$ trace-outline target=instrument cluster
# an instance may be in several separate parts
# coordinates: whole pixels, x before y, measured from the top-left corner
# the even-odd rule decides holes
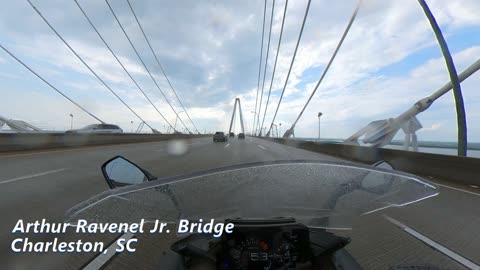
[[[311,257],[308,227],[295,223],[287,223],[283,220],[278,223],[272,222],[268,224],[256,224],[252,221],[247,224],[235,224],[235,229],[233,233],[225,236],[223,243],[223,253],[219,254],[217,269],[236,269],[240,270],[249,269],[259,269],[263,270],[276,269],[297,269],[297,264],[309,261]]]

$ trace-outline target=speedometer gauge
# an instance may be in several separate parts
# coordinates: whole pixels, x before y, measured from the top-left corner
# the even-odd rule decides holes
[[[272,266],[272,262],[273,254],[271,249],[269,243],[263,240],[260,240],[254,237],[250,237],[234,246],[230,251],[230,255],[233,260],[236,269],[260,269],[269,270]]]

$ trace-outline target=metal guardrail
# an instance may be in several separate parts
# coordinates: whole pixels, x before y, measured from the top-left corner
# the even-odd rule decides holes
[[[165,134],[83,134],[48,133],[26,134],[28,133],[6,133],[4,134],[0,134],[0,152],[6,152],[28,150],[40,150],[58,148],[67,148],[87,146],[109,145],[113,144],[134,143],[142,142],[159,141],[184,138],[185,139],[202,137],[211,135]]]

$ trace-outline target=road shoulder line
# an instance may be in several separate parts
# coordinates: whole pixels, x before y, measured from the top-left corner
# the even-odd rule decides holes
[[[478,193],[466,190],[459,188],[454,187],[443,184],[438,183],[434,181],[431,181],[436,185],[450,189],[458,191],[480,197],[480,193]]]
[[[469,260],[449,249],[443,246],[431,239],[430,239],[422,234],[394,219],[388,216],[384,215],[385,220],[386,219],[396,226],[400,228],[409,234],[431,247],[447,256],[456,261],[464,266],[469,269],[475,270],[479,270],[480,266]]]

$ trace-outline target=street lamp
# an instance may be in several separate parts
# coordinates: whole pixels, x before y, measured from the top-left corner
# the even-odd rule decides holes
[[[131,122],[131,133],[133,133],[133,119]]]
[[[71,118],[71,129],[73,129],[73,118],[74,116],[71,112],[69,115]]]
[[[177,121],[179,117],[179,114],[185,111],[181,111],[176,114],[176,118],[174,126],[174,133],[176,131],[176,127]]]
[[[253,136],[257,135],[255,134],[254,133],[254,128],[256,127],[252,127],[251,134]],[[255,120],[257,112],[256,114],[256,111],[252,111],[250,112],[254,114],[254,120]]]
[[[278,126],[275,124],[273,122],[270,128],[270,129],[266,135],[267,137],[267,134],[269,138],[270,137],[270,133],[272,133],[272,135],[275,134],[274,131],[276,132],[277,138],[278,136]],[[272,128],[274,127],[275,129]]]
[[[279,124],[279,133],[278,131],[277,136],[278,138],[280,133],[281,135],[281,128],[282,124],[280,122]]]
[[[320,118],[322,115],[321,111],[320,113],[319,111],[318,116],[319,125],[318,128],[318,141],[320,141]]]

